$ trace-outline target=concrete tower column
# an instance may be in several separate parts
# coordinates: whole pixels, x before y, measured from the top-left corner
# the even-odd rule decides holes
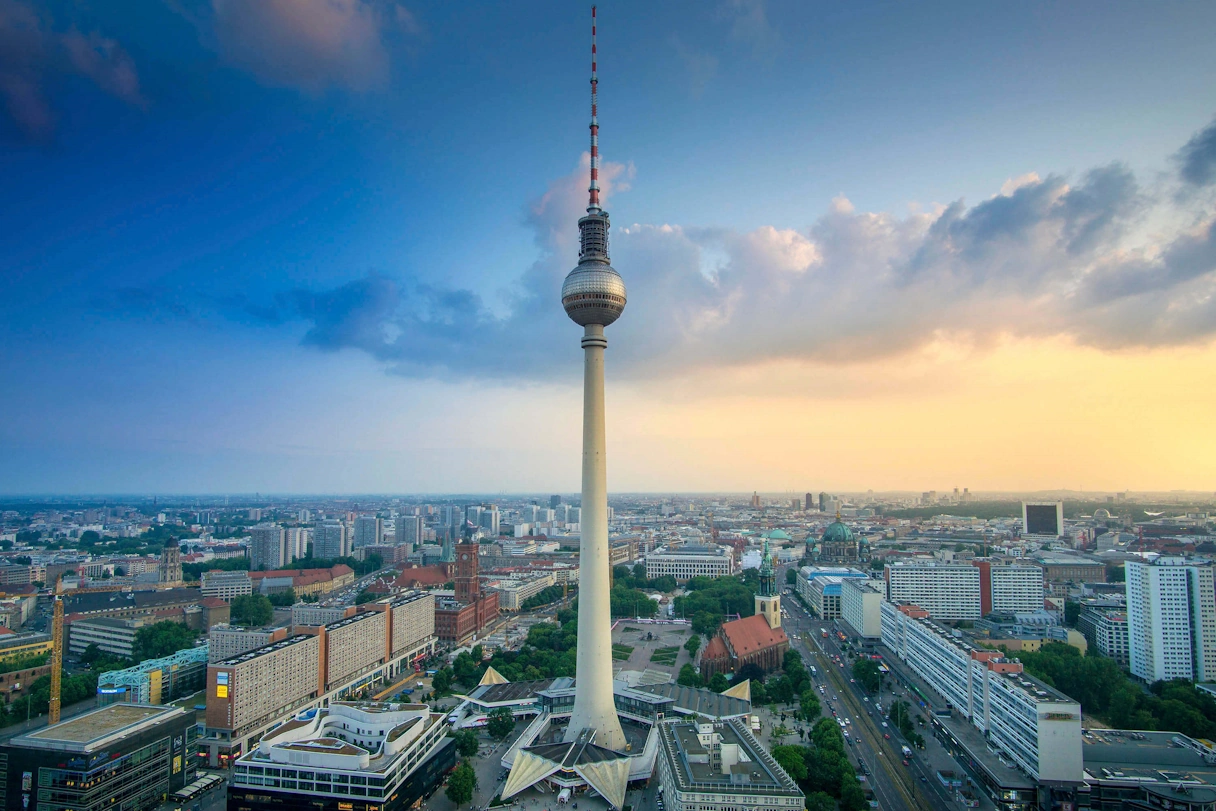
[[[607,345],[602,324],[588,324],[582,342],[584,353],[584,402],[580,560],[576,697],[565,739],[572,740],[585,728],[597,729],[596,744],[622,751],[625,741],[614,703],[611,640],[609,547],[607,517],[606,446],[604,389],[604,350]]]

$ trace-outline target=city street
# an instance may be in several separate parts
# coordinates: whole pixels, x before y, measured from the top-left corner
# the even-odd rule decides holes
[[[788,609],[787,629],[793,648],[802,654],[805,663],[817,668],[816,691],[821,684],[826,694],[820,694],[826,716],[835,710],[841,718],[848,717],[852,722],[849,728],[851,738],[850,755],[866,764],[869,774],[866,780],[881,808],[931,809],[964,808],[954,795],[942,786],[936,775],[938,771],[962,772],[961,768],[932,735],[927,725],[919,728],[925,740],[925,750],[916,750],[905,768],[900,748],[907,743],[892,723],[882,728],[886,712],[894,700],[906,700],[913,708],[913,717],[927,713],[899,682],[895,670],[884,678],[880,693],[872,695],[852,681],[851,661],[842,651],[837,633],[839,622],[834,620],[824,621],[811,615],[791,593],[781,604]],[[877,644],[874,652],[882,654],[884,663],[893,668],[885,648]],[[981,808],[993,809],[992,802],[980,795]],[[832,658],[839,655],[845,667],[840,667]],[[883,713],[873,710],[876,702],[883,707]],[[822,634],[823,628],[829,632],[825,639]]]

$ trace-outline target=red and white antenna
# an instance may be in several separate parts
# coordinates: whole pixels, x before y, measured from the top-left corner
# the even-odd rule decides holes
[[[600,208],[598,178],[599,159],[598,146],[597,91],[598,87],[596,45],[596,6],[592,5],[592,54],[591,89],[590,160],[589,212],[598,212]]]

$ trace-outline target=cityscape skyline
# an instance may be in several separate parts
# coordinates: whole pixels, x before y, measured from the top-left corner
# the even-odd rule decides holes
[[[841,491],[919,491],[965,483],[974,492],[1213,490],[1216,453],[1209,404],[1216,396],[1216,59],[1204,34],[1216,20],[1210,3],[985,9],[819,9],[757,0],[708,5],[613,4],[605,101],[619,126],[600,172],[603,197],[618,215],[613,254],[630,269],[631,315],[614,333],[606,427],[614,493],[778,492],[800,480]],[[0,192],[0,374],[7,383],[0,419],[0,494],[576,492],[579,394],[567,325],[552,305],[573,254],[589,162],[577,83],[558,81],[581,54],[578,17],[542,4],[509,11],[391,3],[140,4],[132,9],[9,0],[0,12],[0,161],[10,181]]]

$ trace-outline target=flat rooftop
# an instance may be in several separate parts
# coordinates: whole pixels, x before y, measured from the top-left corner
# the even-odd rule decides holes
[[[1083,762],[1087,780],[1105,783],[1131,783],[1152,785],[1193,784],[1216,785],[1216,764],[1207,764],[1198,749],[1174,743],[1175,739],[1189,743],[1186,737],[1173,732],[1102,730],[1085,730],[1083,737]]]
[[[1034,790],[1036,782],[1009,761],[1005,761],[992,750],[984,736],[971,722],[956,712],[947,717],[934,714],[931,722],[941,724],[965,751],[972,761],[978,764],[995,782],[1005,789],[1015,789]]]
[[[11,739],[9,745],[26,748],[37,748],[87,752],[105,745],[112,745],[114,741],[176,716],[185,716],[186,712],[178,707],[122,703],[116,703]]]
[[[713,732],[721,736],[721,742],[715,746],[736,745],[747,760],[742,758],[725,773],[708,762],[709,748],[702,744],[698,734],[697,724],[692,722],[663,722],[659,724],[660,738],[663,754],[677,779],[679,791],[703,791],[719,793],[756,794],[791,796],[804,796],[794,782],[739,721],[712,724]]]

